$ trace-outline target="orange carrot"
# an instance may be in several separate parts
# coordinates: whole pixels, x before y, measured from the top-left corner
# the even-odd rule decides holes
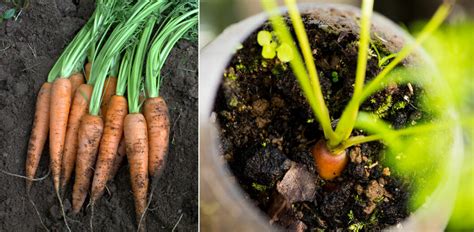
[[[312,148],[311,152],[314,158],[316,168],[320,177],[326,180],[332,180],[337,177],[341,175],[345,168],[348,162],[348,158],[345,151],[340,154],[333,154],[329,149],[325,141],[321,140]]]
[[[113,180],[117,173],[121,165],[126,154],[126,149],[125,142],[123,134],[120,142],[119,145],[117,152],[117,156],[115,157],[114,164],[110,173],[108,180],[109,181]]]
[[[28,148],[26,164],[26,176],[27,178],[26,183],[27,193],[31,188],[32,180],[35,176],[42,153],[48,134],[49,128],[50,106],[51,88],[53,84],[46,82],[42,86],[38,94],[37,99],[34,119],[31,133]]]
[[[166,154],[168,149],[170,126],[168,108],[165,101],[162,97],[158,97],[154,98],[146,98],[144,105],[144,113],[146,120],[148,129],[149,149],[149,175],[153,178],[158,176],[162,173],[165,163]]]
[[[78,213],[80,210],[84,202],[91,184],[91,179],[99,145],[100,140],[103,132],[103,121],[101,117],[88,114],[83,116],[78,133],[78,149],[76,161],[76,168],[75,182],[73,188],[72,199],[72,208],[74,213]]]
[[[133,113],[126,116],[124,123],[124,131],[127,157],[130,168],[131,181],[131,185],[134,197],[137,224],[139,224],[141,218],[145,211],[147,203],[147,194],[149,181],[148,178],[148,143],[146,122],[144,116],[140,113]]]
[[[78,142],[77,137],[81,119],[87,112],[89,103],[93,88],[90,84],[81,84],[78,88],[74,95],[73,102],[71,106],[68,123],[64,148],[64,154],[62,159],[61,172],[61,188],[63,189],[68,183],[71,177],[75,165],[77,150],[77,146]]]
[[[89,62],[85,64],[84,71],[85,78],[87,82],[88,82],[90,78],[90,74],[92,65],[93,64]]]
[[[52,173],[55,191],[59,192],[61,164],[64,149],[64,145],[71,101],[71,83],[69,79],[61,78],[57,78],[53,83],[51,90],[50,113],[50,131],[49,135],[50,147],[50,166]]]
[[[104,132],[100,142],[99,152],[92,185],[91,196],[92,203],[96,202],[102,195],[105,189],[106,184],[112,171],[117,154],[118,147],[123,133],[123,127],[124,119],[128,112],[128,105],[126,97],[114,95],[110,100],[110,104],[105,117],[105,123]]]
[[[107,78],[106,78],[103,92],[103,96],[101,104],[101,112],[103,116],[105,116],[107,111],[110,100],[115,94],[116,90],[117,82],[117,78],[112,76],[111,76]]]
[[[69,78],[71,82],[72,97],[74,97],[74,95],[77,89],[80,85],[84,84],[84,75],[83,77],[82,73],[73,73]]]

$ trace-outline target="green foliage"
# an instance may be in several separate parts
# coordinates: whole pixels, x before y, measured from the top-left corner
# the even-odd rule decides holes
[[[89,113],[97,116],[100,110],[101,97],[105,79],[111,66],[113,57],[122,52],[128,46],[133,44],[131,40],[137,32],[139,28],[143,26],[144,22],[153,14],[159,12],[167,7],[166,2],[162,0],[158,1],[139,1],[130,9],[131,11],[128,18],[116,25],[102,46],[96,57],[91,70],[91,77],[96,78],[89,108]],[[135,108],[139,108],[138,99],[133,98],[133,110],[138,110]],[[132,88],[135,89],[140,89],[138,83],[138,88]],[[130,87],[130,79],[128,84]],[[130,101],[130,96],[128,100]]]
[[[16,13],[16,9],[14,8],[12,8],[7,10],[2,14],[2,18],[5,20],[8,20],[14,17]]]
[[[182,38],[187,38],[186,33],[190,31],[197,30],[198,13],[197,4],[189,4],[185,2],[174,6],[174,10],[172,10],[164,21],[161,28],[156,33],[149,49],[146,62],[146,75],[145,82],[146,96],[150,98],[157,97],[159,96],[159,91],[162,79],[160,72],[167,58],[175,44]]]
[[[258,44],[262,46],[262,51],[261,53],[263,58],[267,59],[271,59],[275,58],[276,55],[280,61],[286,63],[286,62],[290,62],[293,58],[294,57],[292,47],[287,44],[283,42],[279,43],[275,38],[274,40],[274,36],[271,32],[263,30],[257,34],[257,40]]]
[[[368,28],[372,1],[363,1],[361,25],[361,40],[359,44],[359,55],[354,94],[338,123],[335,133],[327,128],[328,122],[325,118],[324,102],[317,98],[320,90],[316,87],[320,84],[311,77],[316,70],[305,57],[305,64],[283,20],[276,11],[275,1],[263,0],[263,4],[270,16],[270,20],[279,40],[289,44],[295,56],[290,64],[317,119],[323,128],[324,134],[335,154],[352,146],[373,141],[382,141],[387,145],[386,156],[388,164],[395,172],[411,177],[412,184],[415,188],[411,202],[413,209],[420,207],[440,184],[448,182],[449,173],[460,171],[450,169],[452,161],[451,152],[454,141],[454,132],[461,124],[465,130],[465,140],[469,141],[462,174],[461,185],[455,210],[449,226],[454,229],[474,228],[474,211],[468,207],[474,205],[474,189],[472,185],[474,178],[473,146],[474,136],[474,89],[472,57],[474,57],[474,47],[472,43],[474,28],[474,22],[448,25],[436,31],[451,10],[451,5],[446,2],[437,11],[430,21],[420,30],[414,42],[409,43],[398,53],[382,56],[372,43],[372,48],[377,55],[378,65],[383,69],[375,78],[364,85],[365,65],[369,47]],[[388,84],[394,82],[400,85],[409,83],[422,87],[424,94],[417,96],[423,111],[429,115],[429,120],[399,129],[395,129],[380,118],[389,113],[389,109],[396,111],[407,107],[408,101],[393,102],[390,95],[379,109],[372,113],[359,112],[360,105],[373,94],[382,89],[386,88]],[[426,41],[426,49],[434,60],[434,65],[429,61],[407,68],[397,68],[399,64],[421,44]],[[301,51],[304,55],[307,44],[301,29],[302,22],[298,22],[299,18],[293,1],[286,1]],[[368,135],[349,137],[355,127]],[[364,224],[352,223],[349,229],[357,231],[363,228]],[[332,72],[331,76],[334,82],[338,82],[338,76]]]
[[[295,27],[295,31],[298,36],[305,61],[304,62],[284,21],[277,11],[277,5],[275,1],[271,0],[262,0],[263,7],[270,15],[270,20],[280,42],[288,44],[293,52],[293,59],[289,62],[292,69],[316,117],[320,123],[323,129],[325,137],[331,139],[336,139],[336,135],[332,129],[328,110],[324,100],[312,54],[299,12],[294,3],[289,5],[289,10],[292,21]],[[305,66],[309,67],[307,70]]]
[[[268,187],[267,186],[256,183],[252,183],[252,187],[258,191],[262,192],[266,191]]]
[[[356,123],[360,106],[365,99],[377,90],[383,87],[385,82],[390,78],[392,79],[391,71],[434,31],[435,31],[447,16],[450,10],[450,5],[446,3],[440,7],[428,24],[424,28],[415,42],[406,46],[394,57],[380,58],[381,65],[386,64],[385,60],[394,59],[366,86],[364,86],[365,75],[369,50],[370,36],[370,21],[372,13],[373,4],[373,0],[364,0],[362,4],[358,60],[357,65],[353,96],[349,103],[346,107],[338,123],[335,131],[332,130],[328,111],[322,94],[312,53],[301,17],[294,1],[290,0],[285,1],[305,62],[302,61],[298,50],[294,44],[293,40],[281,16],[277,13],[275,1],[270,0],[262,1],[264,7],[270,14],[270,19],[279,40],[289,45],[296,57],[290,63],[295,74],[309,103],[322,127],[330,148],[336,155],[341,147],[345,147]],[[389,96],[386,103],[378,110],[379,116],[384,116],[392,105],[391,96]],[[269,44],[269,33],[262,31],[259,43]],[[353,140],[349,143],[355,146],[355,142],[365,142],[367,138],[359,138],[357,140]],[[395,76],[403,80],[409,75],[401,75]],[[380,55],[376,49],[378,56]]]
[[[441,28],[431,37],[426,42],[425,47],[433,59],[440,73],[439,78],[443,79],[443,90],[451,90],[448,94],[444,93],[440,97],[435,99],[437,104],[442,104],[437,109],[442,110],[442,106],[449,104],[459,115],[458,124],[461,120],[464,134],[465,148],[463,164],[461,170],[448,170],[452,172],[460,172],[461,179],[454,209],[451,219],[448,226],[448,230],[455,231],[468,231],[474,229],[474,212],[472,208],[474,201],[474,140],[474,66],[472,62],[472,57],[474,57],[474,47],[472,44],[472,39],[474,35],[474,20],[449,24]]]
[[[277,49],[277,55],[280,61],[284,62],[288,62],[292,60],[294,56],[290,46],[287,44],[281,44]]]

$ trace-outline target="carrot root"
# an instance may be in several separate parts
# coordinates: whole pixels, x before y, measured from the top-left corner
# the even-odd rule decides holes
[[[106,78],[103,92],[103,96],[101,104],[101,112],[103,116],[105,116],[107,112],[109,103],[111,99],[115,94],[117,83],[117,78],[112,76],[111,76],[107,78]]]
[[[348,162],[348,158],[345,151],[340,154],[332,154],[324,140],[319,140],[316,144],[312,149],[311,152],[314,158],[316,168],[320,177],[326,180],[332,180],[341,175],[345,168]]]
[[[109,108],[105,117],[105,125],[103,135],[100,142],[99,152],[92,185],[91,196],[92,203],[93,202],[97,201],[103,194],[106,185],[114,165],[117,154],[118,147],[122,137],[123,129],[124,119],[128,112],[127,110],[128,106],[126,98],[122,96],[113,96],[110,101]]]
[[[142,216],[145,212],[147,201],[147,195],[149,182],[148,175],[148,148],[147,127],[145,119],[143,115],[138,113],[133,114],[128,114],[125,119],[124,124],[124,131],[126,147],[126,151],[130,169],[131,184],[134,197],[137,224],[144,225],[144,223],[140,223]],[[139,230],[143,230],[145,228],[138,228]]]
[[[62,159],[61,172],[61,188],[64,188],[68,183],[71,177],[75,165],[78,143],[78,132],[80,124],[81,119],[87,112],[89,103],[93,88],[91,85],[86,84],[82,84],[75,92],[71,109],[69,116],[64,149],[64,154]]]
[[[84,77],[82,73],[78,72],[73,74],[69,77],[71,84],[72,96],[73,98],[76,91],[78,87],[84,84]]]
[[[45,82],[42,86],[38,94],[37,99],[34,119],[33,123],[32,130],[29,141],[26,164],[25,170],[27,179],[26,182],[26,187],[28,193],[31,188],[32,180],[35,176],[48,134],[49,130],[50,104],[52,83]]]
[[[50,166],[52,173],[55,191],[59,192],[60,181],[61,163],[63,152],[69,113],[71,102],[71,83],[69,79],[61,78],[57,78],[53,83],[51,91],[50,118],[50,132],[49,136],[50,144]]]
[[[155,98],[146,98],[144,105],[144,113],[146,120],[148,129],[149,147],[149,173],[152,178],[159,177],[163,171],[165,164],[166,158],[166,154],[168,150],[169,143],[170,125],[168,108],[166,103],[163,98],[159,97]]]
[[[78,214],[84,202],[90,187],[93,170],[101,137],[103,132],[103,122],[101,117],[100,117],[87,114],[83,116],[78,133],[78,149],[76,161],[76,171],[75,182],[73,188],[72,198],[73,212]]]

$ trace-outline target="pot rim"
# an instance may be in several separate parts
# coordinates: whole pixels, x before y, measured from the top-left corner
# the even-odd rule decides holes
[[[238,46],[244,41],[268,19],[268,13],[262,13],[252,16],[228,27],[216,38],[201,50],[199,97],[200,136],[207,136],[207,139],[201,139],[205,144],[200,142],[202,163],[210,164],[216,169],[214,174],[224,176],[233,176],[227,165],[223,165],[218,149],[219,139],[217,128],[217,123],[212,115],[212,109],[218,88],[221,82],[223,72]],[[426,230],[430,231],[443,230],[447,225],[454,203],[456,190],[458,186],[460,172],[447,171],[449,175],[444,176],[440,183],[431,196],[423,205],[399,224],[385,229],[389,231],[411,231]],[[228,181],[220,181],[228,196],[240,202],[243,212],[251,217],[257,218],[258,226],[269,229],[268,217],[263,212],[248,201],[242,201],[244,194],[243,190],[236,183]],[[462,129],[457,124],[453,129],[453,143],[451,153],[451,158],[446,166],[451,170],[460,170],[462,163],[463,152]],[[302,12],[318,9],[325,9],[336,8],[343,10],[361,12],[358,7],[343,4],[327,3],[306,3],[297,5]],[[402,35],[405,41],[413,41],[412,37],[397,25],[385,17],[374,12],[372,21],[389,28],[397,34]],[[435,65],[423,49],[417,49],[423,60],[427,61],[428,66],[436,70]],[[449,110],[449,116],[455,119],[459,118],[455,110]],[[284,6],[278,9],[282,14],[287,11]]]

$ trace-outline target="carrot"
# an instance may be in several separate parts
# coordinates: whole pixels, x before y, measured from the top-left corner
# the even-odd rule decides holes
[[[126,149],[124,137],[122,136],[117,152],[117,156],[115,158],[114,163],[112,169],[108,178],[108,181],[111,181],[116,175],[121,165],[126,154]]]
[[[312,155],[313,155],[316,168],[320,177],[326,180],[332,180],[337,177],[341,175],[345,168],[348,162],[348,158],[345,151],[339,154],[333,154],[328,147],[325,140],[319,140],[316,144],[311,150]]]
[[[122,137],[124,119],[128,112],[127,107],[128,109],[127,99],[123,96],[114,95],[110,100],[109,108],[105,117],[105,123],[104,132],[100,142],[99,152],[92,185],[91,198],[92,203],[98,200],[102,195],[105,189],[106,184],[112,171],[117,154],[118,147]]]
[[[144,114],[147,122],[149,143],[149,166],[148,170],[151,177],[155,177],[159,176],[162,172],[165,164],[165,158],[168,148],[170,128],[170,125],[168,109],[166,103],[162,97],[158,97],[154,98],[147,98],[144,104]]]
[[[117,78],[113,76],[109,76],[111,77],[106,78],[105,83],[105,88],[103,92],[103,96],[101,104],[101,112],[103,116],[105,116],[107,111],[110,100],[115,94],[115,92],[117,84]]]
[[[88,62],[87,64],[86,62],[84,69],[84,73],[86,81],[89,81],[90,77],[91,67],[92,67],[92,63]]]
[[[94,165],[96,160],[96,156],[103,130],[103,121],[101,117],[88,114],[83,116],[78,133],[78,149],[76,161],[76,169],[75,182],[73,188],[72,198],[73,212],[78,214],[84,202],[91,184],[91,179],[93,172]]]
[[[49,127],[50,108],[50,104],[51,90],[52,84],[46,81],[42,86],[38,94],[37,99],[34,120],[30,137],[28,148],[26,164],[26,168],[25,169],[27,178],[26,183],[27,193],[31,188],[32,180],[35,176],[44,146],[48,135]]]
[[[74,95],[77,89],[80,85],[84,84],[84,76],[79,72],[73,74],[68,78],[70,79],[72,88],[71,87],[72,93],[72,97],[74,97]]]
[[[81,119],[87,112],[88,106],[92,92],[93,88],[90,84],[82,84],[75,93],[72,104],[67,128],[66,137],[64,148],[64,154],[62,159],[61,172],[61,188],[63,189],[68,183],[71,177],[71,175],[74,169],[76,158],[78,142],[77,137]]]
[[[144,116],[140,113],[132,113],[134,114],[129,114],[125,117],[124,126],[124,131],[127,157],[130,168],[131,184],[134,197],[137,225],[145,211],[147,203],[147,194],[149,181],[148,178],[148,149],[147,126]]]
[[[50,120],[50,132],[49,136],[50,144],[50,166],[52,173],[55,191],[59,192],[60,179],[61,163],[63,152],[69,113],[71,102],[71,83],[69,79],[59,78],[54,81],[51,89]]]

